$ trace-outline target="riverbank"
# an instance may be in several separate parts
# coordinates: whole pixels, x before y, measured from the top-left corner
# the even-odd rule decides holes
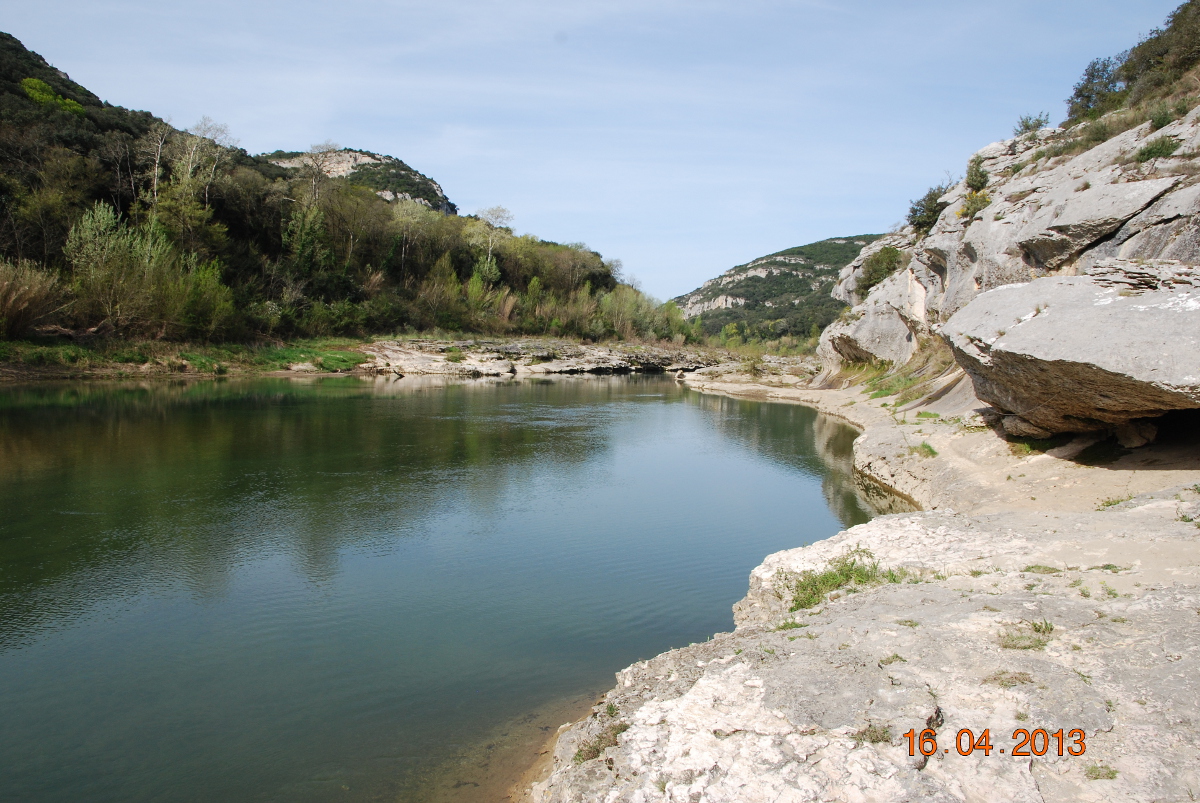
[[[686,383],[697,391],[808,405],[860,428],[854,456],[855,470],[918,503],[926,512],[881,517],[815,545],[773,554],[751,573],[749,594],[735,608],[735,631],[632,665],[589,717],[566,730],[556,745],[554,772],[532,790],[534,801],[775,800],[1183,800],[1200,788],[1200,731],[1191,714],[1200,708],[1200,640],[1194,624],[1200,601],[1200,464],[1194,432],[1166,432],[1157,444],[1130,451],[1090,435],[1037,441],[1001,438],[978,417],[969,382],[952,374],[925,400],[897,409],[859,387],[819,390],[786,373],[753,376],[712,370],[689,375]],[[1083,730],[1083,755],[1014,755],[1014,732]],[[953,740],[965,728],[988,733],[996,752],[958,755]],[[937,756],[910,755],[903,733],[929,728],[939,735]]]
[[[102,379],[195,378],[280,374],[437,375],[471,377],[528,374],[606,374],[692,371],[735,359],[729,352],[704,347],[621,341],[596,344],[559,337],[502,338],[433,334],[362,338],[322,338],[259,344],[192,344],[155,341],[94,340],[76,343],[53,339],[0,342],[0,382],[98,378]]]

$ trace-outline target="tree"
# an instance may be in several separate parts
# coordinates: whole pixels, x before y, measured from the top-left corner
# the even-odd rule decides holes
[[[195,125],[188,129],[188,133],[199,140],[200,159],[197,166],[205,172],[205,181],[203,193],[203,202],[206,207],[210,205],[210,190],[219,172],[230,160],[230,153],[238,146],[238,140],[232,137],[228,126],[216,122],[204,115]]]
[[[1069,119],[1076,120],[1096,117],[1120,104],[1119,94],[1124,87],[1119,71],[1124,59],[1123,55],[1116,58],[1096,58],[1088,65],[1067,102]]]
[[[311,145],[307,152],[302,156],[303,172],[309,180],[311,189],[310,201],[315,204],[320,198],[320,189],[325,180],[329,176],[335,156],[342,151],[341,146],[329,139],[321,143]]]
[[[155,121],[138,143],[138,153],[149,161],[150,197],[150,205],[152,210],[157,208],[159,193],[159,185],[166,158],[167,146],[174,130],[166,121]]]
[[[923,237],[929,234],[941,215],[950,204],[938,201],[949,189],[949,184],[940,184],[930,188],[922,197],[911,202],[910,209],[906,220],[916,231],[919,236]]]
[[[512,213],[501,205],[482,210],[477,213],[477,220],[469,224],[466,230],[467,241],[473,246],[486,249],[486,255],[477,263],[476,270],[484,281],[491,283],[500,280],[500,273],[494,258],[494,250],[499,243],[512,237],[512,233],[509,227],[513,219]]]

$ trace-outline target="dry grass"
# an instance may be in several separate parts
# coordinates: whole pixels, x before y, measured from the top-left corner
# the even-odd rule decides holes
[[[61,296],[57,275],[51,272],[40,268],[33,263],[26,261],[15,263],[0,260],[0,333],[7,339],[15,339],[23,335],[34,325],[58,308]]]
[[[1003,688],[1010,688],[1024,684],[1032,684],[1034,681],[1031,675],[1026,672],[1014,672],[1003,670],[995,673],[985,678],[982,682],[986,684],[991,684],[999,686]]]

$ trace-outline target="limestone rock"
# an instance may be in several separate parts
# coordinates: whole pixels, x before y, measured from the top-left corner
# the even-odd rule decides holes
[[[961,182],[940,199],[948,206],[927,236],[918,240],[910,230],[890,237],[909,239],[904,243],[876,242],[843,270],[833,296],[855,305],[849,320],[832,325],[819,350],[829,370],[844,362],[868,359],[908,360],[912,353],[909,336],[936,330],[980,293],[1049,276],[1078,276],[1107,260],[1173,260],[1186,264],[1200,264],[1200,184],[1189,176],[1195,172],[1195,146],[1200,144],[1200,107],[1156,132],[1146,122],[1088,148],[1082,141],[1085,128],[1050,129],[987,146],[978,152],[990,180],[984,191],[990,203],[968,219],[961,214],[968,189]],[[923,292],[898,294],[888,281],[875,286],[865,299],[857,290],[862,264],[872,250],[890,243],[912,254],[907,270]],[[1133,157],[1149,140],[1166,136],[1182,143],[1175,156],[1139,164]],[[1060,145],[1068,155],[1053,156]],[[1071,155],[1073,147],[1087,148]]]
[[[553,773],[533,790],[538,803],[693,801],[700,803],[756,803],[770,801],[1006,801],[1185,800],[1200,784],[1200,740],[1193,712],[1200,710],[1200,639],[1195,621],[1200,598],[1195,527],[1175,520],[1183,506],[1191,510],[1200,494],[1172,488],[1178,498],[1135,499],[1113,512],[971,518],[931,513],[883,517],[811,546],[774,554],[752,573],[750,594],[736,608],[737,630],[627,667],[590,717],[566,730],[557,743]],[[790,611],[789,582],[856,547],[869,550],[881,564],[904,572],[902,582],[860,587],[856,593],[833,592],[815,608]],[[1017,728],[1085,731],[1085,755],[1013,757]],[[928,759],[909,755],[905,731],[936,728],[939,750]],[[989,732],[994,752],[959,755],[954,740],[961,728]],[[1089,780],[1089,767],[1114,769],[1111,780]]]
[[[1009,434],[1042,437],[1049,433],[1114,430],[1133,446],[1146,442],[1153,433],[1144,421],[1174,410],[1200,408],[1200,269],[1171,262],[1137,264],[1110,259],[1094,267],[1090,276],[1050,277],[984,292],[949,320],[942,332],[974,384],[977,397],[1004,412],[1003,426]]]
[[[721,362],[722,357],[711,352],[667,346],[613,345],[582,345],[569,341],[491,341],[481,340],[455,341],[412,340],[408,341],[379,341],[361,348],[372,359],[359,368],[368,373],[407,375],[440,375],[470,377],[499,377],[534,374],[606,374],[643,372],[692,371]]]

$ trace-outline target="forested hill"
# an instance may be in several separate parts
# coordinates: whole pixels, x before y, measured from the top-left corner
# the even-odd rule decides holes
[[[325,143],[303,151],[251,155],[239,147],[226,127],[205,118],[183,131],[150,114],[106,103],[7,34],[0,33],[0,339],[48,334],[210,340],[388,332],[436,327],[452,330],[562,334],[586,337],[686,337],[693,334],[672,306],[661,307],[619,279],[619,265],[582,244],[560,244],[512,233],[512,215],[500,207],[462,218],[437,183],[396,158]]]
[[[711,336],[732,325],[739,329],[738,335],[744,338],[774,339],[784,335],[807,336],[812,333],[814,324],[819,330],[835,320],[845,304],[831,297],[830,292],[842,268],[854,260],[864,246],[877,239],[882,235],[858,235],[849,237],[832,238],[777,252],[734,267],[689,293],[674,299],[687,319],[699,318],[703,331]]]

